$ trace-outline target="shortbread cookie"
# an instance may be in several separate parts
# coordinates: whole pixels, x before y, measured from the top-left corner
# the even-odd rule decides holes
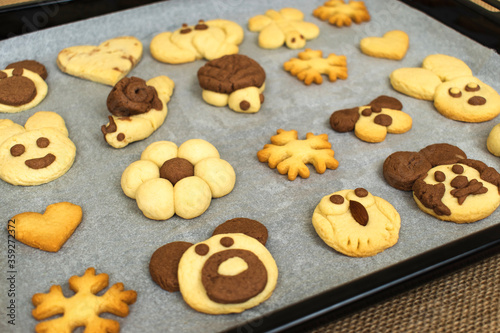
[[[108,313],[125,318],[129,313],[129,306],[136,301],[137,293],[132,290],[124,290],[124,283],[116,283],[103,293],[98,294],[108,286],[109,276],[104,273],[95,275],[95,269],[91,267],[86,270],[83,276],[73,276],[68,280],[70,289],[76,293],[70,297],[66,297],[63,293],[60,285],[53,285],[48,293],[38,293],[33,295],[32,302],[35,307],[31,313],[36,320],[44,320],[57,315],[63,315],[42,322],[36,325],[35,332],[72,332],[79,327],[85,327],[85,331],[98,333],[115,332],[120,331],[120,324],[112,319],[98,317],[102,313]]]
[[[303,178],[308,178],[310,173],[306,163],[313,164],[317,173],[323,174],[327,169],[336,169],[340,163],[334,157],[334,152],[331,148],[331,144],[329,143],[327,134],[314,135],[313,133],[306,133],[306,140],[299,140],[297,130],[286,131],[282,129],[277,129],[277,135],[271,136],[271,144],[266,144],[262,150],[258,151],[257,156],[260,162],[268,162],[269,167],[273,169],[276,168],[280,174],[288,174],[288,180],[295,180],[298,175]]]
[[[229,106],[229,108],[237,112],[248,113],[254,113],[259,111],[264,99],[263,92],[265,88],[265,83],[266,75],[264,69],[254,60],[244,55],[233,54],[209,61],[204,66],[199,69],[197,74],[199,83],[203,90],[202,95],[204,101],[211,105],[218,106]]]
[[[10,113],[14,113],[26,110],[34,107],[40,103],[47,95],[48,87],[43,78],[37,73],[15,64],[11,65],[15,65],[0,72],[0,112]]]
[[[142,140],[148,137],[162,125],[168,113],[167,105],[173,92],[175,84],[171,79],[166,76],[159,76],[146,81],[136,77],[124,78],[115,85],[108,96],[107,101],[107,107],[112,116],[108,116],[109,122],[101,127],[105,141],[114,148],[122,148],[133,142]]]
[[[328,21],[329,23],[338,27],[349,26],[354,22],[358,24],[369,21],[370,19],[370,15],[363,1],[357,1],[349,0],[348,4],[342,0],[330,0],[325,2],[322,6],[320,6],[313,11],[313,15],[324,21]]]
[[[245,310],[256,306],[270,297],[277,283],[278,269],[272,256],[265,247],[262,239],[267,238],[267,229],[258,221],[242,218],[238,218],[226,222],[214,231],[214,235],[209,239],[194,245],[186,242],[174,242],[166,244],[155,251],[150,262],[150,270],[153,280],[166,290],[171,291],[179,290],[187,304],[197,311],[210,314],[218,314],[239,313]],[[223,229],[225,233],[217,233]],[[265,232],[265,236],[260,233]]]
[[[488,149],[490,153],[496,156],[500,156],[500,124],[498,124],[493,127],[488,136],[487,141],[487,149]]]
[[[430,70],[434,73],[439,77],[441,81],[448,81],[459,77],[466,76],[473,76],[472,70],[468,67],[466,63],[459,59],[454,57],[442,54],[433,54],[425,57],[422,63],[422,68]]]
[[[143,48],[142,44],[137,38],[130,36],[124,36],[111,39],[104,42],[97,46],[85,45],[68,47],[59,52],[57,59],[57,64],[61,71],[77,77],[108,85],[114,86],[117,82],[128,74],[137,64],[142,56]]]
[[[380,58],[385,58],[395,60],[400,60],[404,58],[409,46],[409,37],[404,31],[398,30],[393,30],[384,34],[383,37],[367,37],[360,40],[360,48],[363,53],[370,56]]]
[[[272,49],[278,48],[285,45],[289,48],[294,49],[304,48],[307,40],[315,39],[319,34],[320,30],[315,24],[308,22],[304,22],[304,15],[301,11],[294,8],[283,8],[278,11],[271,9],[267,11],[264,15],[258,15],[249,19],[248,26],[249,30],[255,32],[259,32],[258,43],[261,48]]]
[[[0,127],[2,131],[0,135],[0,179],[14,185],[22,185],[26,186],[43,184],[58,178],[67,172],[74,162],[76,151],[75,145],[68,137],[68,132],[63,118],[54,112],[40,111],[31,116],[23,127],[6,119],[0,119]]]
[[[208,60],[219,58],[225,55],[236,54],[239,50],[238,45],[243,41],[244,35],[244,30],[236,23],[228,20],[218,19],[206,21],[200,20],[195,26],[189,26],[185,23],[177,30],[173,32],[164,32],[155,36],[151,42],[150,49],[152,56],[159,61],[172,64],[178,64],[190,62],[204,58]]]
[[[423,68],[400,68],[393,71],[390,75],[390,83],[394,89],[404,94],[414,98],[432,101],[437,87],[442,83],[438,75],[430,70]]]
[[[48,206],[43,214],[32,212],[27,212],[16,215],[9,220],[8,229],[9,233],[18,241],[32,247],[51,252],[57,252],[71,236],[82,220],[82,210],[80,206],[67,202],[59,202]]]
[[[363,188],[358,188],[354,190],[341,190],[323,197],[315,209],[312,218],[313,225],[320,238],[329,246],[346,255],[354,257],[365,257],[375,255],[396,244],[398,240],[401,221],[399,214],[391,204],[382,198],[373,195]]]
[[[167,220],[175,214],[185,219],[191,219],[199,216],[207,210],[213,198],[217,198],[230,194],[235,184],[235,171],[227,161],[221,159],[216,148],[207,141],[199,139],[190,139],[178,147],[175,143],[167,141],[156,142],[147,147],[141,155],[141,159],[130,164],[123,173],[121,179],[121,188],[127,196],[136,200],[139,208],[147,218],[157,220]]]
[[[342,132],[354,131],[356,136],[360,139],[367,142],[382,142],[385,138],[387,133],[400,134],[404,133],[410,130],[412,126],[412,118],[407,114],[397,109],[392,109],[388,107],[402,107],[401,103],[397,100],[388,96],[380,96],[366,106],[357,107],[349,109],[334,111],[330,117],[330,125],[335,131]]]
[[[333,53],[329,54],[327,58],[322,58],[322,51],[307,49],[304,51],[299,53],[297,58],[293,58],[284,63],[284,69],[289,72],[307,85],[309,85],[313,82],[320,85],[323,81],[321,74],[328,75],[329,80],[332,82],[336,81],[338,78],[347,80],[348,74],[346,57],[342,55],[338,56]]]

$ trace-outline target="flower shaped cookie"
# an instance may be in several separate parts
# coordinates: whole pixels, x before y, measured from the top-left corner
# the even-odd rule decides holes
[[[175,214],[185,219],[197,218],[208,209],[212,198],[218,198],[229,194],[233,189],[235,182],[235,171],[227,161],[221,159],[218,150],[210,143],[201,139],[192,139],[185,142],[178,147],[175,143],[167,141],[158,141],[148,146],[141,155],[141,159],[130,164],[122,174],[121,183],[122,189],[127,196],[136,200],[139,208],[147,218],[157,220],[167,220]]]

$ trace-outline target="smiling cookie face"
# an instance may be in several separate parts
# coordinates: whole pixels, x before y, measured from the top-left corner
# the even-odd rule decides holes
[[[0,145],[0,178],[9,183],[15,185],[37,185],[49,182],[63,175],[72,165],[75,157],[76,149],[74,144],[68,137],[64,122],[58,115],[52,112],[38,112],[29,119],[24,129],[19,125],[12,123],[11,125],[16,128],[18,133],[7,138]],[[33,128],[32,126],[42,126],[47,125],[47,119],[55,118],[54,127],[49,127]],[[65,127],[63,131],[59,129],[61,125]]]

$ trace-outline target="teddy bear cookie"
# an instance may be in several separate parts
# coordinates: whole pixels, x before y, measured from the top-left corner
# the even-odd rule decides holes
[[[304,21],[304,15],[301,11],[294,8],[283,8],[278,11],[271,9],[267,11],[264,15],[258,15],[249,19],[248,24],[249,31],[260,32],[258,38],[258,44],[261,48],[270,49],[274,49],[285,45],[289,48],[294,49],[304,48],[307,40],[315,39],[319,34],[320,30],[315,24]]]
[[[407,114],[401,111],[402,105],[400,101],[394,98],[383,95],[378,97],[366,106],[340,110],[333,112],[330,118],[330,124],[333,129],[338,132],[346,132],[353,131],[358,138],[366,142],[374,143],[383,141],[386,137],[387,133],[398,134],[405,133],[411,129],[412,125],[412,118]]]
[[[67,172],[74,162],[76,151],[74,143],[69,139],[67,129],[63,118],[56,113],[47,111],[39,111],[28,118],[24,127],[6,119],[0,119],[0,179],[14,185],[22,185],[27,186],[43,184],[58,178]]]
[[[423,61],[421,68],[399,68],[391,73],[390,80],[394,89],[409,96],[420,99],[434,101],[435,108],[444,116],[451,119],[466,122],[482,122],[490,120],[500,114],[500,95],[491,87],[472,75],[472,71],[464,62],[457,58],[441,54],[428,55]]]
[[[152,39],[150,46],[150,50],[153,57],[159,61],[172,64],[178,64],[190,62],[200,59],[212,60],[227,55],[239,53],[238,45],[243,41],[244,35],[244,30],[236,23],[228,20],[218,19],[206,21],[200,20],[195,26],[189,26],[185,23],[178,29],[173,32],[164,32],[157,35]]]
[[[324,21],[328,21],[329,23],[338,27],[349,26],[354,22],[358,24],[369,21],[370,19],[370,15],[363,1],[357,1],[349,0],[348,4],[342,0],[330,0],[325,2],[323,6],[320,6],[313,11],[313,15]]]
[[[70,75],[107,85],[113,86],[130,72],[135,67],[142,57],[143,47],[141,42],[136,38],[132,36],[123,36],[110,39],[97,46],[91,45],[84,45],[68,47],[60,51],[57,57],[57,65],[61,71]]]
[[[435,144],[426,147],[419,152],[396,152],[392,154],[384,161],[383,170],[384,177],[389,184],[397,189],[413,191],[413,198],[421,210],[441,220],[459,223],[468,223],[477,221],[485,218],[495,211],[500,204],[500,175],[496,170],[477,160],[470,159],[457,147],[446,144]]]
[[[192,139],[185,142],[178,147],[175,143],[168,141],[159,141],[151,144],[141,153],[141,159],[130,164],[124,171],[121,178],[121,187],[125,194],[136,201],[139,208],[147,218],[155,220],[167,220],[175,214],[185,219],[191,219],[199,216],[207,210],[213,198],[217,198],[230,194],[235,184],[235,172],[231,165],[220,157],[218,150],[210,143],[201,139]]]
[[[288,174],[288,179],[292,181],[296,179],[297,175],[303,178],[308,178],[310,173],[306,163],[313,164],[317,173],[323,174],[327,168],[332,169],[336,169],[340,163],[334,157],[334,152],[331,148],[331,144],[329,143],[327,134],[314,135],[313,133],[306,133],[306,140],[299,140],[297,130],[286,131],[282,129],[277,129],[277,135],[271,136],[271,144],[266,144],[262,150],[258,151],[257,155],[259,162],[268,162],[269,167],[273,169],[276,168],[280,174]]]
[[[109,122],[101,127],[105,141],[114,148],[122,148],[133,142],[142,140],[148,137],[162,125],[168,113],[167,105],[173,92],[175,84],[171,79],[166,76],[159,76],[146,81],[138,77],[123,78],[114,86],[107,98],[107,107],[112,116],[108,116]]]
[[[267,228],[258,221],[245,218],[235,218],[224,223],[217,228],[209,239],[195,244],[184,242],[171,242],[161,247],[154,252],[151,258],[149,268],[152,279],[162,288],[171,292],[180,291],[185,302],[197,311],[210,314],[221,314],[238,313],[258,305],[269,298],[276,286],[278,275],[278,269],[274,259],[265,246],[267,239]]]
[[[383,58],[394,60],[399,60],[403,59],[407,52],[409,45],[409,37],[404,31],[398,30],[393,30],[384,34],[383,37],[366,37],[360,40],[360,48],[363,53],[372,57]]]
[[[34,60],[25,60],[9,64],[4,70],[0,71],[0,112],[11,113],[15,113],[33,108],[41,102],[46,96],[48,91],[48,87],[45,81],[47,77],[47,72],[44,65]]]
[[[312,217],[312,223],[318,235],[327,245],[346,255],[354,257],[366,257],[375,255],[396,244],[398,240],[401,221],[399,214],[393,206],[386,200],[373,195],[364,188],[358,188],[354,190],[343,190],[324,196],[316,207]]]
[[[293,58],[284,63],[284,69],[289,72],[307,85],[309,85],[313,82],[320,85],[323,81],[321,74],[326,74],[331,82],[335,82],[338,78],[343,79],[347,79],[348,75],[346,57],[342,55],[337,56],[337,55],[333,53],[329,54],[327,58],[322,58],[322,51],[307,49],[304,51],[299,53],[297,58]]]
[[[224,106],[228,104],[229,108],[237,112],[248,113],[254,113],[259,111],[264,99],[263,92],[265,88],[265,83],[266,75],[264,69],[254,60],[244,55],[233,54],[209,61],[204,66],[199,69],[197,74],[199,83],[203,90],[202,95],[203,100],[211,105],[218,106]]]

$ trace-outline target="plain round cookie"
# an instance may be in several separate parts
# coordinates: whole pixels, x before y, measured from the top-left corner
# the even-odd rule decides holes
[[[493,127],[488,136],[487,141],[487,148],[490,153],[496,156],[500,156],[500,124],[498,124]]]

